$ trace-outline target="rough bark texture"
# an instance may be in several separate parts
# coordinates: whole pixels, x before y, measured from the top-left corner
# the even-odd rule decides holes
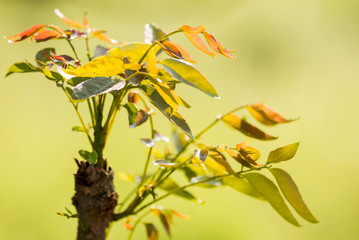
[[[109,171],[104,170],[106,169],[95,167],[87,162],[81,161],[83,162],[77,162],[79,168],[75,176],[75,190],[76,192],[72,200],[77,210],[79,220],[77,240],[105,240],[106,234],[106,230],[110,223],[114,218],[114,210],[117,204],[118,194],[114,191],[113,178],[113,172],[110,167]]]

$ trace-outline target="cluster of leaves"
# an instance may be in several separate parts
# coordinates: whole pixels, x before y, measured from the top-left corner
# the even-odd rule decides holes
[[[186,121],[178,112],[179,106],[188,108],[191,106],[175,92],[177,84],[187,84],[214,98],[220,97],[214,87],[193,65],[194,61],[186,51],[177,43],[171,40],[172,35],[182,33],[201,51],[213,57],[217,54],[233,59],[233,51],[225,48],[208,32],[204,26],[192,27],[185,25],[169,34],[154,24],[145,24],[145,43],[121,43],[105,35],[104,31],[90,27],[86,14],[83,23],[68,19],[59,10],[54,11],[71,30],[64,30],[58,26],[40,24],[32,27],[19,34],[6,38],[11,42],[18,42],[29,38],[36,42],[40,42],[57,39],[65,39],[73,51],[74,57],[62,54],[58,56],[54,48],[44,48],[35,55],[36,66],[27,61],[14,63],[9,69],[6,76],[16,73],[40,72],[48,79],[56,82],[57,86],[62,89],[72,104],[82,125],[73,127],[74,131],[85,133],[92,147],[91,151],[83,150],[78,151],[81,157],[96,166],[107,168],[106,160],[102,154],[118,111],[126,108],[130,128],[134,128],[150,122],[151,136],[140,140],[149,148],[146,162],[142,174],[137,176],[122,172],[120,178],[137,183],[135,189],[121,203],[115,220],[126,219],[125,227],[132,232],[140,221],[150,212],[159,218],[169,235],[173,215],[186,219],[188,218],[173,210],[164,210],[152,205],[160,200],[173,194],[192,201],[202,202],[186,189],[192,186],[212,188],[220,186],[227,186],[255,198],[266,201],[286,220],[296,226],[300,226],[285,202],[284,197],[301,216],[313,224],[317,221],[305,204],[294,181],[287,172],[278,168],[271,168],[274,164],[291,159],[296,153],[299,143],[291,144],[271,151],[265,163],[259,163],[260,151],[249,145],[250,140],[229,147],[225,145],[209,146],[198,141],[201,136],[213,127],[216,123],[221,122],[249,137],[265,141],[278,138],[266,133],[233,113],[241,109],[247,109],[256,120],[265,125],[274,125],[292,121],[285,118],[265,104],[252,104],[239,107],[221,116],[195,136]],[[168,142],[169,138],[161,135],[155,130],[152,116],[154,112],[152,105],[156,108],[177,127],[173,137],[178,152],[172,153],[167,150],[162,152],[154,148],[158,140]],[[85,38],[88,62],[82,65],[71,40]],[[97,46],[92,57],[90,53],[88,40],[93,37],[117,46],[111,47]],[[83,102],[87,102],[91,122],[87,125],[77,107]],[[176,171],[184,173],[189,182],[182,186],[169,177]],[[148,239],[158,239],[158,233],[153,223],[144,222],[147,230]],[[267,168],[276,180],[277,185],[266,176],[257,171]],[[107,115],[104,111],[108,94],[113,97]],[[153,173],[147,173],[151,160],[157,168]],[[151,206],[151,210],[139,216],[139,212]],[[188,147],[195,145],[194,153],[188,153]],[[158,188],[168,192],[159,197]],[[236,166],[228,160],[228,156],[235,161]],[[153,201],[149,200],[147,196],[153,196]],[[132,198],[131,202],[126,207],[126,203]]]

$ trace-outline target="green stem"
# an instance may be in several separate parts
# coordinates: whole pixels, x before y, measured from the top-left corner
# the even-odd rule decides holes
[[[86,54],[89,62],[90,61],[92,60],[90,53],[89,46],[89,41],[88,37],[85,38],[86,44]]]
[[[153,148],[153,146],[149,149],[145,165],[142,176],[140,185],[138,186],[142,186],[145,180],[147,172],[148,167],[152,152]],[[153,120],[151,114],[149,117],[150,122],[151,134],[151,139],[154,139],[154,133]]]
[[[68,98],[69,100],[72,104],[81,123],[83,128],[84,128],[85,134],[86,134],[91,146],[93,146],[93,142],[89,133],[88,128],[87,128],[85,123],[79,111],[78,112],[78,108],[74,102],[69,94],[63,86],[62,87],[62,88],[64,92]]]
[[[66,38],[66,39],[73,51],[77,60],[79,60],[78,54],[77,53],[70,39],[68,38]]]
[[[181,191],[189,187],[191,187],[199,184],[204,183],[221,178],[233,175],[234,174],[229,173],[227,174],[226,174],[215,176],[205,179],[201,180],[197,182],[188,184],[173,190],[162,196],[157,198],[154,200],[146,204],[140,208],[136,211],[135,210],[134,214],[140,213],[139,212],[151,205],[179,191]],[[254,169],[250,169],[242,171],[237,172],[236,174],[240,175],[241,174],[252,171],[257,171],[264,168],[268,168],[268,166],[265,166],[257,168]]]

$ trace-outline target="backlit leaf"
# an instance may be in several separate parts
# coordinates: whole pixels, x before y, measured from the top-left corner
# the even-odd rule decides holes
[[[205,162],[209,154],[209,151],[207,149],[197,150],[199,149],[194,149],[194,156],[198,157],[198,159],[199,159],[203,162]]]
[[[201,25],[202,26],[192,27],[187,25],[183,25],[180,29],[187,33],[190,33],[195,34],[204,32],[205,28],[206,30],[205,26]]]
[[[261,140],[272,140],[277,138],[278,137],[271,136],[250,124],[246,121],[244,119],[240,118],[233,114],[227,114],[221,118],[223,122],[227,124],[229,126],[237,130],[250,137],[252,137]]]
[[[214,37],[214,36],[205,31],[204,30],[203,34],[205,37],[205,38],[212,49],[213,50],[219,54],[223,55],[229,58],[235,59],[237,57],[235,57],[229,53],[231,53],[235,51],[233,50],[229,50],[223,47]]]
[[[158,240],[158,232],[155,226],[151,223],[145,223],[146,228],[147,238],[149,240]]]
[[[247,160],[242,157],[238,150],[232,149],[227,149],[227,153],[234,159],[238,162],[245,167],[250,168],[254,167],[247,161]]]
[[[166,215],[164,213],[160,212],[159,215],[159,219],[160,217],[161,222],[163,225],[169,237],[170,235],[171,237],[171,231],[170,227],[169,222]]]
[[[173,210],[170,211],[176,216],[184,220],[188,220],[192,217],[183,214],[177,211]]]
[[[141,138],[140,140],[145,146],[149,147],[153,147],[155,145],[155,141],[153,139],[147,138]]]
[[[50,61],[49,56],[51,55],[50,52],[51,52],[55,53],[55,49],[53,48],[45,48],[41,50],[37,52],[37,53],[35,57],[35,58],[37,61],[38,66],[43,66],[42,62],[43,63],[46,63]]]
[[[156,131],[154,131],[154,137],[155,141],[163,141],[168,143],[169,142],[169,138],[165,136],[160,134]]]
[[[177,163],[171,162],[167,160],[161,159],[153,161],[153,164],[156,165],[166,168],[170,168],[175,167],[179,164]]]
[[[177,151],[181,151],[183,148],[188,142],[190,140],[186,134],[185,134],[181,131],[177,131],[175,127],[172,132],[173,141],[174,141]]]
[[[47,25],[41,24],[37,24],[19,34],[14,35],[6,38],[9,42],[16,42],[21,41],[25,39],[26,39],[34,34],[41,29]]]
[[[261,200],[265,200],[261,194],[254,188],[252,184],[251,184],[245,179],[240,177],[230,176],[226,176],[228,177],[223,177],[222,180],[223,184],[224,184],[238,191],[247,195]]]
[[[145,43],[150,44],[151,44],[155,41],[160,39],[161,38],[167,34],[160,28],[155,24],[154,23],[150,23],[145,25],[144,37]]]
[[[294,157],[299,146],[299,142],[291,144],[290,144],[283,147],[277,149],[273,151],[271,151],[268,157],[267,163],[276,163],[289,160]]]
[[[216,162],[224,167],[228,173],[230,173],[236,175],[236,173],[232,168],[229,163],[225,158],[223,155],[216,151],[211,150],[210,152],[209,150],[209,157],[216,161]]]
[[[66,79],[62,76],[62,75],[57,72],[51,71],[47,69],[42,69],[42,71],[44,75],[47,79],[57,81],[62,81]]]
[[[100,77],[95,77],[84,81],[77,85],[73,88],[72,97],[75,100],[81,100],[95,96],[107,93],[113,91],[122,89],[125,85],[126,83],[123,81],[116,81],[110,78]]]
[[[158,43],[162,50],[170,56],[175,58],[192,62],[196,62],[195,61],[191,59],[190,55],[178,44],[177,43],[166,40],[165,41],[159,42]]]
[[[72,131],[81,132],[87,132],[85,131],[87,130],[82,127],[78,126],[74,126],[73,128],[72,126]]]
[[[176,191],[174,194],[180,197],[193,201],[198,202],[199,200],[193,195],[189,192],[185,190],[180,189],[180,187],[176,182],[169,178],[166,178],[161,184],[159,187],[164,190],[170,192],[176,190]]]
[[[54,11],[57,16],[65,23],[71,27],[76,28],[86,28],[84,24],[80,22],[72,20],[66,17],[57,9],[54,10]]]
[[[248,173],[243,175],[243,177],[249,181],[254,187],[271,205],[282,217],[290,223],[296,226],[300,226],[300,225],[297,221],[284,201],[278,189],[274,183],[264,175],[257,173]]]
[[[43,28],[42,27],[34,36],[34,40],[37,42],[43,42],[51,39],[60,38],[64,38],[64,35],[61,33],[54,30],[50,30]]]
[[[110,44],[117,45],[121,44],[122,43],[112,38],[107,35],[106,35],[104,31],[97,30],[95,29],[91,29],[92,36],[91,34],[90,37],[95,37],[100,40],[101,40]]]
[[[32,66],[25,62],[18,62],[11,65],[6,74],[6,77],[14,73],[20,73],[33,72],[37,72],[41,71],[40,69],[32,67]]]
[[[213,52],[209,50],[200,37],[197,34],[185,32],[184,33],[187,37],[192,43],[195,47],[196,47],[201,51],[213,57],[217,56]]]
[[[318,223],[318,221],[309,210],[302,197],[297,186],[290,175],[288,173],[281,169],[277,168],[269,168],[270,172],[272,173],[276,180],[284,196],[300,216],[301,216],[308,221],[314,223]]]
[[[262,103],[259,104],[255,104],[247,105],[246,107],[253,117],[257,120],[263,124],[268,125],[274,125],[280,123],[285,123],[290,122],[295,120],[290,120],[286,119],[283,117],[278,113],[272,109],[267,105]]]
[[[208,95],[212,97],[219,98],[219,97],[216,91],[213,87],[203,75],[189,63],[184,61],[171,58],[169,59],[165,59],[160,62],[173,77],[178,80],[194,87],[200,90]]]
[[[188,125],[181,115],[176,112],[174,114],[171,108],[156,90],[154,87],[147,85],[141,85],[140,88],[149,99],[152,103],[155,106],[176,126],[184,132],[190,137],[194,139],[194,138],[190,129]]]

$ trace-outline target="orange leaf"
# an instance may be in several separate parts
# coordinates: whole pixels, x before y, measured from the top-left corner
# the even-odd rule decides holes
[[[178,217],[184,220],[188,220],[192,217],[183,214],[174,210],[171,210],[172,213]]]
[[[184,33],[192,43],[195,47],[196,47],[201,51],[213,57],[215,57],[215,54],[209,50],[200,37],[197,34],[185,32]]]
[[[7,38],[8,41],[11,42],[18,42],[23,40],[26,39],[34,34],[38,31],[46,26],[47,25],[41,24],[37,24],[19,34],[17,34]]]
[[[76,28],[86,28],[86,27],[83,23],[76,21],[70,19],[66,17],[57,9],[54,10],[55,13],[63,22],[71,27]]]
[[[201,26],[193,27],[187,25],[183,25],[180,29],[184,31],[185,32],[194,34],[198,33],[202,33],[206,28],[202,25]]]
[[[233,56],[230,53],[234,52],[234,50],[229,50],[223,47],[214,37],[214,36],[205,31],[203,33],[205,37],[205,38],[212,49],[217,53],[233,59],[237,58]]]
[[[290,120],[286,119],[272,109],[267,105],[262,103],[258,104],[255,104],[247,105],[248,110],[254,118],[260,122],[265,125],[274,125],[280,123],[285,123],[290,122],[295,120]]]
[[[227,152],[230,156],[242,165],[248,168],[252,168],[251,164],[249,162],[242,158],[242,157],[237,150],[232,149],[228,149]]]
[[[37,33],[34,39],[36,42],[41,42],[49,40],[55,38],[60,38],[64,36],[60,33],[52,30],[43,29],[40,29]]]
[[[104,31],[96,30],[93,29],[93,32],[94,36],[100,40],[104,41],[110,44],[117,45],[122,44],[116,40],[111,38],[104,33]]]
[[[185,60],[190,62],[194,62],[196,61],[192,60],[188,53],[178,44],[167,40],[166,40],[162,42],[158,42],[159,46],[169,55],[175,58]]]

